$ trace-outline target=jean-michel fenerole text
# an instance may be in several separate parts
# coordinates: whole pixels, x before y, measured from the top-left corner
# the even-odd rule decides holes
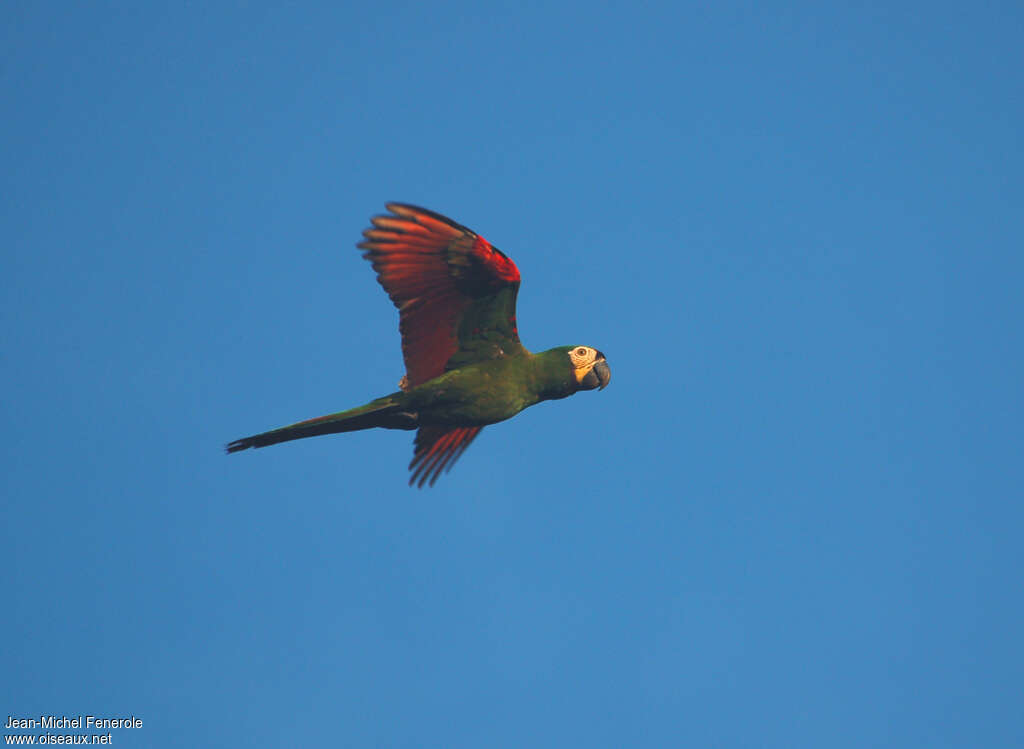
[[[65,729],[69,728],[88,729],[133,728],[142,727],[143,721],[135,716],[111,718],[88,715],[68,716],[42,715],[38,717],[22,718],[9,715],[4,728],[11,729]]]

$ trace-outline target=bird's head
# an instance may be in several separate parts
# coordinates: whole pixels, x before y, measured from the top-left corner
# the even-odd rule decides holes
[[[608,385],[611,375],[605,356],[599,351],[593,348],[585,346],[573,346],[568,348],[566,352],[571,364],[573,377],[579,390],[591,390],[597,388],[602,389]]]

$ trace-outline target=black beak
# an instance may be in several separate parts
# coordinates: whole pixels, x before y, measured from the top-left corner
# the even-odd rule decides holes
[[[609,383],[611,376],[610,370],[605,359],[599,354],[600,358],[596,362],[588,373],[582,378],[581,385],[581,389],[592,389],[597,388],[604,389]]]

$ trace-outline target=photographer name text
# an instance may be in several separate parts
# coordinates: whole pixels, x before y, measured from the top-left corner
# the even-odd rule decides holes
[[[37,717],[22,718],[9,715],[4,728],[11,729],[66,729],[70,728],[87,729],[135,728],[143,726],[143,721],[135,716],[111,718],[88,715],[80,715],[72,717],[61,715],[44,715]]]

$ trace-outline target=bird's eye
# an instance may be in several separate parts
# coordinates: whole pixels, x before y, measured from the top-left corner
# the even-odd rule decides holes
[[[581,347],[577,349],[577,355],[581,357],[586,355],[586,349],[583,347]]]

